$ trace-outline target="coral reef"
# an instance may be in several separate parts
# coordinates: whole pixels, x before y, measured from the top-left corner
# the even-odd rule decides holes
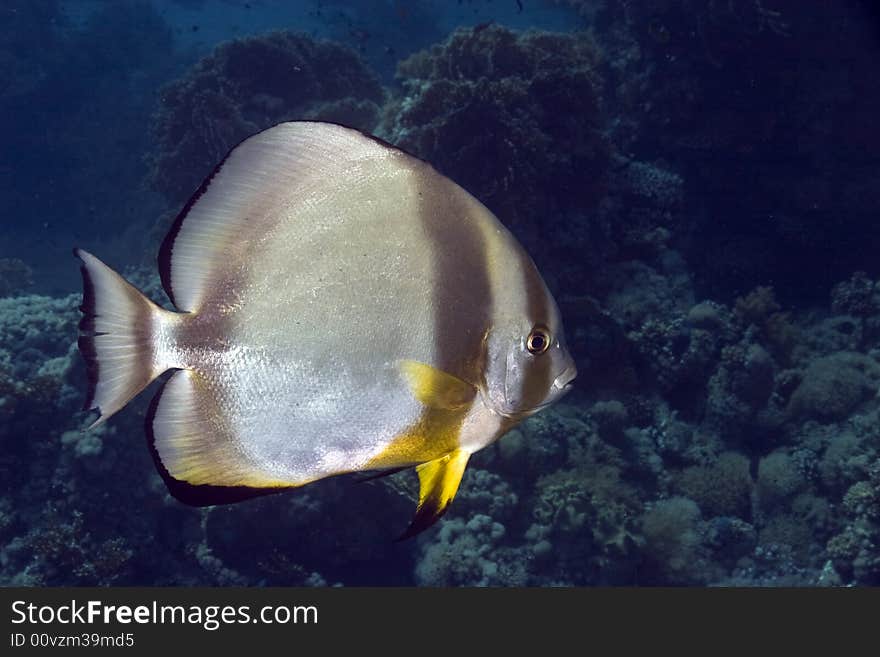
[[[790,414],[828,421],[845,419],[862,402],[875,396],[880,386],[880,363],[867,355],[851,352],[839,352],[812,361],[802,374],[802,380],[791,396],[788,410]]]
[[[520,551],[503,546],[501,542],[505,534],[505,526],[492,520],[490,516],[478,514],[466,522],[460,519],[446,522],[439,531],[435,541],[425,546],[423,553],[415,568],[415,580],[417,584],[431,586],[468,585],[472,586],[523,585],[527,583],[525,570],[526,561]]]
[[[411,472],[363,484],[346,478],[327,480],[295,492],[204,510],[185,508],[168,496],[141,441],[144,398],[89,434],[80,430],[89,419],[77,412],[85,372],[74,347],[79,297],[16,296],[0,299],[0,538],[0,579],[8,584],[347,584],[503,585],[638,584],[877,584],[880,573],[875,547],[880,539],[880,397],[880,343],[869,337],[839,350],[840,341],[852,333],[831,331],[842,322],[872,324],[880,314],[873,302],[874,281],[863,276],[835,285],[827,309],[784,314],[791,342],[784,350],[771,325],[782,309],[768,289],[758,289],[729,305],[707,300],[696,303],[691,280],[661,260],[672,260],[669,246],[642,253],[638,266],[618,268],[622,284],[597,290],[598,296],[582,306],[599,344],[613,344],[615,357],[633,365],[628,375],[575,391],[566,401],[526,421],[496,445],[475,455],[449,516],[413,542],[392,543],[411,512],[415,483]],[[136,269],[125,274],[156,298],[162,297],[155,275]]]
[[[709,517],[737,517],[748,520],[751,516],[751,512],[753,485],[748,457],[738,452],[726,452],[721,454],[711,464],[687,467],[679,475],[676,487],[682,495],[696,502],[701,511]]]
[[[827,546],[828,554],[838,572],[845,577],[851,577],[864,584],[877,585],[880,581],[880,554],[877,549],[880,539],[880,460],[876,460],[870,466],[865,478],[852,485],[847,491],[842,500],[842,510],[847,523],[841,532],[830,539]]]
[[[79,410],[86,373],[75,347],[80,296],[30,296],[27,265],[0,259],[0,583],[7,585],[622,585],[879,585],[880,579],[880,285],[876,263],[877,131],[868,129],[880,106],[876,86],[867,85],[860,21],[842,22],[835,38],[814,26],[838,10],[828,2],[797,10],[791,0],[572,2],[596,28],[592,34],[517,33],[494,23],[455,31],[443,42],[408,58],[397,68],[401,89],[384,105],[384,89],[353,50],[285,31],[223,44],[164,90],[153,128],[152,182],[170,207],[180,205],[234,142],[280,119],[329,118],[370,130],[381,120],[382,136],[432,162],[482,199],[522,238],[556,290],[580,373],[575,390],[563,402],[530,418],[492,446],[474,455],[448,516],[413,541],[393,543],[410,516],[417,483],[411,471],[364,483],[347,476],[231,506],[191,509],[170,498],[142,441],[147,393],[102,426],[83,433],[90,419]],[[77,31],[81,59],[102,70],[94,85],[115,91],[169,34],[147,4],[114,2]],[[0,28],[0,96],[21,110],[63,70],[53,53],[34,61],[32,80],[19,80],[14,29]],[[15,25],[33,25],[60,12],[58,2],[20,3]],[[141,268],[124,274],[158,301],[164,298],[154,273]],[[132,42],[130,58],[102,58],[83,41],[104,36],[117,54]],[[45,42],[69,54],[70,39],[44,24]],[[69,167],[76,145],[64,142],[57,168]],[[144,149],[119,129],[121,148]],[[815,59],[794,57],[811,38]],[[147,28],[138,40],[130,23],[139,15]],[[111,213],[94,220],[103,226],[120,219]],[[845,59],[850,76],[832,74]],[[833,50],[842,33],[853,41]]]
[[[151,126],[155,144],[150,160],[150,182],[175,210],[180,207],[231,148],[248,136],[282,121],[296,119],[328,120],[370,131],[376,123],[383,92],[377,78],[354,51],[334,42],[316,40],[304,34],[280,31],[224,43],[195,65],[187,74],[164,89]]]
[[[788,501],[805,486],[804,476],[799,470],[797,462],[785,451],[775,451],[762,458],[758,466],[756,490],[758,498],[762,507],[771,509]]]
[[[649,582],[660,581],[670,584],[686,584],[705,583],[706,558],[700,509],[691,499],[679,497],[657,501],[641,518],[642,531],[644,535],[646,562],[644,568]]]
[[[870,255],[880,249],[880,235],[873,227],[877,185],[878,137],[869,118],[880,112],[880,92],[868,83],[878,55],[875,18],[865,3],[805,5],[794,0],[731,0],[724,2],[673,0],[585,2],[571,0],[591,20],[609,66],[606,100],[616,108],[612,139],[620,150],[646,161],[661,157],[688,180],[689,226],[680,243],[705,295],[727,301],[745,290],[772,279],[785,298],[819,302],[821,293],[856,270],[877,271]],[[859,234],[865,248],[853,248],[850,236]],[[808,61],[795,53],[811,52]]]

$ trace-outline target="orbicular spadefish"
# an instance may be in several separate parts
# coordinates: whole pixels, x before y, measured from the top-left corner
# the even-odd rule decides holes
[[[291,488],[341,473],[417,467],[421,486],[418,509],[405,538],[433,524],[452,501],[470,455],[494,441],[522,419],[556,401],[569,387],[577,372],[566,347],[558,308],[529,255],[490,211],[466,191],[426,163],[376,139],[342,126],[315,122],[289,122],[256,134],[232,150],[182,211],[160,250],[159,264],[164,286],[178,312],[163,310],[90,253],[78,249],[85,284],[80,346],[88,366],[90,388],[87,406],[101,413],[95,424],[107,420],[160,374],[175,369],[153,401],[146,426],[155,460],[174,497],[191,504],[217,504]]]

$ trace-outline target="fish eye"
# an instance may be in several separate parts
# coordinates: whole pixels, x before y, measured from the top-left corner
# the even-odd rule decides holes
[[[526,344],[528,351],[533,354],[537,355],[545,353],[549,349],[551,342],[551,338],[548,330],[542,327],[534,327],[528,337]]]

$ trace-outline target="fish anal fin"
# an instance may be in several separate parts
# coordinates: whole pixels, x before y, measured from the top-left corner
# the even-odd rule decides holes
[[[196,506],[231,503],[284,490],[305,483],[280,481],[261,471],[238,447],[234,438],[226,427],[214,421],[218,416],[215,400],[211,391],[197,371],[181,370],[171,376],[154,399],[147,414],[146,429],[150,449],[157,467],[171,494],[181,502]]]
[[[458,489],[470,455],[466,450],[458,449],[439,458],[422,464],[416,467],[420,483],[419,502],[414,516],[406,531],[396,540],[400,541],[413,537],[436,523],[444,514],[455,496]]]
[[[451,374],[427,364],[413,360],[402,360],[399,364],[400,370],[408,384],[413,395],[419,402],[428,407],[446,410],[459,410],[467,407],[476,395],[477,389],[465,381]]]

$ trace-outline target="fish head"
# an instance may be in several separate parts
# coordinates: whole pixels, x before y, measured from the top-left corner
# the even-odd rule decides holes
[[[547,306],[548,310],[545,317],[511,317],[495,325],[486,335],[486,367],[483,394],[485,404],[498,414],[514,419],[523,419],[556,402],[570,390],[577,375],[577,368],[567,346],[559,311],[551,297]]]

